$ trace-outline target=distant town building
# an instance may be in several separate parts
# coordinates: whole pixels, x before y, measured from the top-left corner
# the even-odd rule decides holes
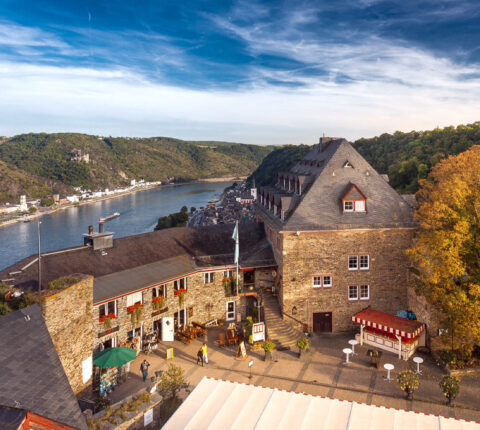
[[[28,209],[26,200],[26,196],[25,195],[21,195],[20,198],[20,202],[19,211],[24,212],[26,212]]]

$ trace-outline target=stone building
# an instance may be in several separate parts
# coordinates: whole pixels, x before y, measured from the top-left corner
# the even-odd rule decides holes
[[[413,217],[413,204],[411,196],[400,196],[388,183],[388,178],[378,173],[345,139],[324,137],[290,172],[279,172],[276,187],[261,187],[256,205],[258,219],[263,222],[278,265],[277,283],[279,287],[278,296],[283,315],[293,326],[305,322],[316,332],[336,332],[351,329],[350,316],[367,307],[391,313],[407,308],[408,262],[404,251],[410,246],[416,227]]]
[[[254,288],[273,282],[272,270],[276,265],[263,225],[259,223],[244,223],[240,229],[240,257],[239,261],[241,288],[238,295],[235,288],[226,289],[223,279],[235,276],[236,267],[233,263],[234,242],[232,238],[233,225],[223,225],[198,228],[175,228],[117,239],[113,239],[112,233],[104,231],[95,232],[90,228],[84,239],[85,246],[42,254],[42,290],[48,290],[50,282],[75,273],[89,274],[80,276],[84,280],[58,296],[52,295],[41,301],[46,313],[53,317],[46,320],[66,372],[81,364],[84,349],[97,350],[103,347],[115,347],[132,337],[161,331],[161,320],[165,317],[173,317],[176,326],[195,321],[203,323],[213,319],[236,320],[239,313],[243,317],[257,295]],[[30,257],[2,271],[0,275],[13,273],[13,285],[22,288],[38,288],[36,257]],[[69,360],[63,359],[62,348],[66,337],[79,335],[79,339]],[[134,320],[128,310],[136,304],[141,307],[141,317]],[[182,307],[176,292],[181,289],[186,290]],[[104,321],[104,316],[113,314],[108,327]],[[83,286],[89,279],[91,284],[89,292]],[[163,302],[161,306],[153,304],[160,296]],[[78,387],[73,383],[75,393],[82,388],[80,381]],[[76,323],[66,328],[62,323],[71,323],[72,319]],[[67,312],[67,305],[75,307]]]

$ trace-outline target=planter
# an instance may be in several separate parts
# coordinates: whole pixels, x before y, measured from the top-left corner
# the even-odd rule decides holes
[[[111,333],[113,333],[119,331],[119,326],[100,332],[97,336],[99,338],[101,338]]]
[[[446,405],[449,406],[453,406],[453,403],[454,397],[447,397],[447,401]]]
[[[162,314],[168,311],[169,308],[167,307],[164,308],[159,310],[154,311],[151,315],[152,317],[155,316]]]
[[[410,388],[406,388],[408,389],[405,389],[405,391],[407,395],[407,400],[413,400],[413,396],[414,390]]]
[[[265,351],[264,361],[273,361],[273,356],[272,352],[268,351]]]

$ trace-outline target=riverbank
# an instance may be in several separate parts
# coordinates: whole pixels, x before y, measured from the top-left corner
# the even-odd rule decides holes
[[[158,188],[165,189],[179,186],[197,184],[195,183],[224,182],[238,180],[238,181],[242,180],[242,177],[234,176],[228,176],[221,178],[206,178],[188,182],[145,186],[144,187],[114,194],[86,200],[82,200],[77,203],[73,203],[55,207],[56,208],[43,209],[39,209],[36,213],[20,216],[17,218],[7,220],[2,222],[0,219],[0,228],[12,225],[17,223],[28,222],[32,221],[45,215],[48,215],[63,210],[99,202],[125,196],[139,192],[146,191]]]

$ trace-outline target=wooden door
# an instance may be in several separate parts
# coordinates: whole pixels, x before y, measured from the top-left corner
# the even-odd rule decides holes
[[[332,312],[316,312],[318,313],[313,313],[313,331],[316,332],[332,332]]]

